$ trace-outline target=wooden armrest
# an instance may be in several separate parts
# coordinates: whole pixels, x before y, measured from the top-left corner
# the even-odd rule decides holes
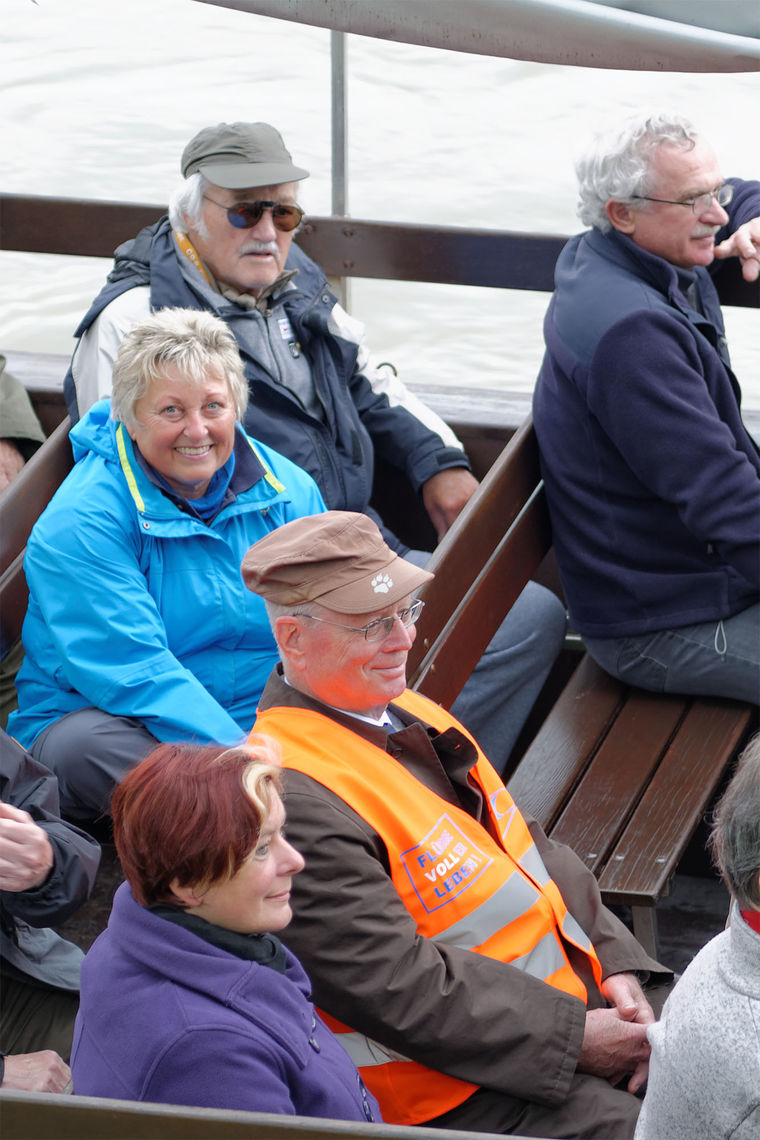
[[[25,546],[34,523],[45,508],[56,490],[73,466],[73,458],[69,438],[70,420],[67,415],[52,434],[30,458],[19,473],[0,494],[0,572],[5,571]]]

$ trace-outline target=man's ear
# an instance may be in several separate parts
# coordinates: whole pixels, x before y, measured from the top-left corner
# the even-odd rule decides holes
[[[274,627],[274,633],[283,661],[293,669],[302,669],[305,658],[304,647],[304,628],[302,620],[298,617],[291,615],[282,615],[275,620]]]
[[[610,221],[613,227],[619,231],[626,234],[631,234],[635,228],[635,213],[630,206],[623,202],[613,199],[609,199],[605,206],[605,210]]]
[[[196,907],[202,903],[205,895],[205,891],[196,886],[181,885],[175,876],[169,884],[171,890],[175,897],[189,909]]]

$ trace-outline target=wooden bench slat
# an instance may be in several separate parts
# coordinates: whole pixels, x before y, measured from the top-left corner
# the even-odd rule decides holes
[[[415,673],[414,687],[432,699],[447,707],[451,706],[510,608],[521,592],[534,567],[539,563],[551,544],[551,532],[542,489],[535,496],[497,547],[453,613]]]
[[[579,664],[509,780],[508,787],[519,808],[535,818],[549,832],[590,759],[600,746],[624,701],[626,688],[601,670],[587,654]]]
[[[687,702],[684,698],[663,698],[653,704],[650,695],[633,691],[629,696],[606,737],[588,766],[552,830],[552,838],[571,847],[595,874],[602,868],[613,845],[630,818],[685,714]]]
[[[437,577],[424,591],[426,605],[417,628],[417,638],[408,657],[408,675],[412,686],[416,685],[421,661],[431,648],[463,597],[540,480],[537,444],[529,419],[514,434],[466,506],[431,556],[428,567]]]
[[[52,434],[31,457],[18,474],[0,495],[0,572],[4,572],[25,546],[32,527],[63,479],[73,467],[73,457],[69,440],[70,420],[67,415]]]
[[[3,1140],[96,1140],[157,1140],[272,1140],[333,1140],[440,1140],[442,1131],[426,1127],[401,1126],[382,1123],[365,1123],[231,1110],[221,1110],[98,1098],[2,1090],[0,1094],[0,1112]],[[448,1140],[511,1140],[498,1134],[453,1130],[445,1132]]]
[[[0,620],[2,624],[2,640],[7,649],[20,638],[28,601],[28,587],[23,570],[23,549],[0,576]]]
[[[752,709],[739,703],[709,698],[701,698],[693,703],[599,879],[605,900],[635,905],[650,904],[665,893],[668,881],[701,817],[708,806],[726,768],[750,731],[753,719]]]
[[[73,465],[73,458],[68,435],[70,424],[68,415],[34,454],[0,495],[0,620],[3,646],[7,651],[20,637],[28,601],[28,588],[23,569],[24,552],[31,529],[54,493]]]

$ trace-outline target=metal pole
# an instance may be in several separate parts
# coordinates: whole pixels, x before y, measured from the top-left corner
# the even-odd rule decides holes
[[[334,215],[345,216],[347,212],[347,145],[345,47],[345,36],[343,32],[331,30],[330,35],[331,55],[332,175],[332,211]]]

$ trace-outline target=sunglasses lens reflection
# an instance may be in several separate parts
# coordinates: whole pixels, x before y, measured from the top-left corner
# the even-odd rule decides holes
[[[271,209],[273,222],[276,228],[284,232],[288,232],[296,228],[300,222],[303,214],[299,207],[290,205],[275,204],[260,202],[240,204],[227,210],[228,219],[235,228],[251,228],[258,224],[266,209]]]

